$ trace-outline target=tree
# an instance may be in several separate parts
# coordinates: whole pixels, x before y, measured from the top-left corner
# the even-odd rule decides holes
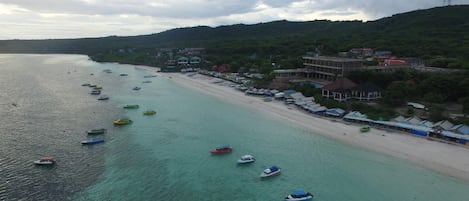
[[[460,98],[458,101],[462,106],[463,107],[462,110],[463,113],[465,118],[466,118],[466,115],[469,114],[469,96],[465,96],[467,97]]]

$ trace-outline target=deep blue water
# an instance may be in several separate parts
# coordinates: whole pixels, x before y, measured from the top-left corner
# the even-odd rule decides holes
[[[95,63],[80,55],[0,55],[0,85],[0,106],[3,122],[0,126],[0,200],[234,200],[279,200],[296,188],[302,188],[315,194],[315,200],[334,201],[348,200],[373,201],[388,201],[403,200],[430,201],[435,200],[466,201],[469,195],[467,182],[442,175],[414,165],[408,162],[343,144],[310,132],[296,128],[264,114],[183,88],[172,80],[160,76],[153,78],[142,78],[151,73],[126,65]],[[83,146],[78,143],[86,137],[85,130],[95,127],[104,127],[110,130],[104,135],[106,143],[92,146]],[[90,88],[80,86],[84,81],[103,86],[103,93],[109,95],[111,99],[104,102],[97,101],[95,96],[88,95]],[[53,155],[57,160],[57,165],[51,168],[34,167],[32,161],[44,155]],[[234,148],[233,153],[220,156],[210,156],[209,150],[223,143],[230,143]],[[282,167],[282,174],[277,177],[261,180],[258,174],[271,165]],[[255,163],[243,166],[238,165],[234,162],[243,154],[252,154],[258,159]],[[131,118],[135,123],[117,128],[112,125],[112,120],[123,116]],[[139,104],[140,108],[136,110],[122,110],[123,104]],[[141,113],[147,109],[157,110],[157,115],[145,116]],[[140,91],[130,90],[135,86],[143,87]],[[111,69],[113,73],[104,73],[103,69]],[[141,83],[150,79],[153,83]],[[129,76],[118,76],[124,72]]]

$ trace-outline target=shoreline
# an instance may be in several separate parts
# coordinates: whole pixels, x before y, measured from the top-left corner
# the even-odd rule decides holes
[[[359,130],[360,124],[348,123],[338,120],[314,116],[294,106],[288,106],[279,101],[264,102],[262,97],[252,96],[247,95],[231,87],[217,83],[212,83],[216,78],[198,74],[192,77],[179,73],[158,73],[159,76],[169,79],[180,85],[220,99],[252,109],[272,116],[287,123],[292,126],[303,128],[313,133],[337,140],[343,143],[408,161],[427,169],[449,176],[469,182],[469,161],[465,160],[469,154],[469,149],[463,147],[445,143],[391,130],[384,130],[373,128],[368,132],[362,134]],[[137,68],[144,69],[153,72],[158,69],[154,67],[138,66]]]

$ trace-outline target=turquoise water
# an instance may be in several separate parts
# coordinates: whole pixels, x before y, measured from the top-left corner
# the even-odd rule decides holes
[[[81,124],[90,125],[97,121],[103,126],[109,128],[111,133],[106,135],[106,142],[81,151],[88,155],[98,156],[93,161],[98,168],[89,169],[89,174],[95,177],[75,186],[79,190],[71,191],[70,199],[81,201],[90,200],[220,200],[236,201],[257,200],[280,200],[294,189],[301,188],[315,194],[315,200],[328,201],[377,201],[415,201],[466,201],[469,196],[469,183],[458,179],[445,176],[414,165],[412,163],[347,145],[295,127],[262,113],[184,88],[173,81],[161,76],[153,78],[142,78],[150,73],[127,65],[107,64],[99,64],[89,61],[84,56],[46,55],[40,59],[53,60],[57,63],[74,61],[70,65],[79,72],[71,72],[70,86],[78,86],[77,93],[85,93],[80,85],[93,73],[92,82],[97,82],[104,87],[104,92],[112,98],[107,102],[94,102],[82,113],[99,112],[96,118],[83,119]],[[282,175],[262,180],[258,177],[262,171],[272,165],[276,165],[282,168]],[[232,154],[212,156],[209,152],[216,145],[229,143],[234,148]],[[119,127],[112,127],[111,120],[123,116],[129,117],[135,122],[131,125]],[[252,154],[257,159],[255,163],[246,165],[236,165],[236,159],[245,154]],[[122,110],[123,104],[139,104],[140,108],[136,110]],[[59,71],[60,67],[38,64],[37,68]],[[145,116],[141,113],[147,109],[154,109],[158,113],[153,116]],[[59,182],[70,189],[74,185],[65,178]],[[110,69],[114,72],[110,74],[102,73],[103,69]],[[78,164],[67,171],[84,168]],[[143,87],[140,91],[130,90],[135,86]],[[39,169],[43,173],[54,174],[47,169]],[[89,100],[76,99],[74,104]],[[57,166],[53,171],[61,171],[62,166]],[[118,76],[119,73],[128,73],[125,77]],[[152,83],[141,83],[150,79]],[[74,150],[75,143],[68,148]],[[26,55],[14,55],[19,58]],[[19,62],[25,59],[18,59],[14,62]],[[81,181],[76,176],[74,180]],[[25,168],[37,169],[29,166]]]

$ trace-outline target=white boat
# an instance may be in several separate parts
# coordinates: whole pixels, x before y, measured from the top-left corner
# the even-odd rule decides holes
[[[271,166],[271,167],[264,170],[260,175],[261,178],[264,178],[280,174],[281,170],[281,169],[276,166]]]
[[[287,201],[312,201],[313,199],[313,195],[310,193],[300,189],[296,190],[294,190],[292,194],[286,196],[284,200]]]
[[[38,160],[35,160],[33,163],[36,165],[51,165],[55,164],[55,161],[53,157],[43,157]]]
[[[238,158],[237,163],[240,164],[251,163],[255,161],[255,158],[251,155],[243,155],[239,160]]]
[[[110,98],[106,95],[102,95],[96,100],[107,100]]]

